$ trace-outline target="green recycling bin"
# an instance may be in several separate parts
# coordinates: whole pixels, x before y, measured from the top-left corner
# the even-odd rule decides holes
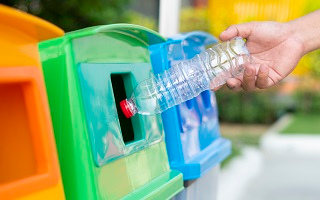
[[[67,199],[169,199],[183,189],[182,173],[170,169],[164,139],[161,115],[148,116],[138,115],[130,119],[125,118],[119,108],[119,102],[131,94],[133,88],[141,81],[151,76],[151,65],[148,46],[166,41],[155,32],[140,26],[125,24],[115,24],[88,28],[68,33],[62,37],[40,43],[39,48],[48,95],[61,169],[63,182]]]

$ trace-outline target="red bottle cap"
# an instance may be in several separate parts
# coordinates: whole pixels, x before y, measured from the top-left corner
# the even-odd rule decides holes
[[[120,106],[123,113],[126,117],[126,118],[130,118],[134,115],[130,108],[129,104],[126,99],[124,100],[123,100],[120,102]]]

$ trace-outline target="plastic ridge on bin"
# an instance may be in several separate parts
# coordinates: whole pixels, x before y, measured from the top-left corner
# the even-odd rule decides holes
[[[51,199],[65,199],[55,143],[47,98],[38,48],[38,42],[45,39],[62,36],[64,31],[45,21],[28,14],[6,6],[0,5],[0,41],[1,45],[0,54],[0,134],[0,158],[1,162],[0,169],[0,199],[22,199],[26,200],[30,199],[34,200]]]
[[[208,171],[221,163],[231,152],[231,144],[229,140],[225,139],[220,136],[218,118],[218,112],[214,93],[210,91],[204,91],[198,96],[186,102],[172,108],[162,113],[162,117],[165,133],[166,144],[171,168],[181,171],[185,180],[190,180],[198,178],[204,175]],[[205,50],[207,46],[214,44],[218,41],[211,35],[207,33],[199,31],[184,34],[180,34],[168,39],[166,43],[155,44],[150,46],[150,55],[154,72],[159,73],[184,60],[190,59],[200,52]]]
[[[170,169],[164,139],[164,134],[160,115],[150,116],[139,115],[127,120],[119,109],[119,99],[126,97],[137,84],[151,75],[151,65],[148,46],[165,42],[164,38],[150,30],[140,26],[125,24],[115,24],[88,28],[68,33],[63,37],[43,42],[39,44],[50,105],[66,197],[72,199],[169,199],[183,189],[182,173]]]
[[[39,56],[38,47],[37,43],[44,40],[61,36],[65,33],[59,28],[50,23],[29,14],[0,4],[0,30],[2,30],[0,33],[1,46],[0,50],[1,60],[1,64],[4,66],[36,66],[40,68],[41,64]]]

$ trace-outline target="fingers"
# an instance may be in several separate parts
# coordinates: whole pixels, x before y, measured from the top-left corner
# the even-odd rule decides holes
[[[245,90],[246,91],[250,91],[254,90],[258,88],[261,89],[265,89],[270,87],[275,84],[269,76],[269,68],[266,64],[258,65],[249,64],[245,66],[243,77],[244,78],[231,78],[227,80],[227,85],[230,90],[235,91]],[[222,87],[221,85],[220,87],[214,88],[213,91],[216,91]],[[259,68],[258,73],[256,73],[256,72]]]
[[[243,37],[244,38],[248,38],[251,34],[252,31],[254,27],[254,23],[250,22],[252,23],[249,23],[233,25],[229,27],[224,31],[220,34],[219,39],[223,41],[226,41],[231,39],[237,36]]]
[[[242,83],[239,79],[233,78],[231,78],[227,80],[227,85],[230,90],[235,91],[239,91],[243,88],[241,88]]]
[[[256,89],[256,67],[253,65],[250,64],[246,66],[245,69],[243,76],[242,88],[246,91],[251,91],[255,89]]]
[[[266,64],[260,65],[254,64],[249,64],[245,66],[245,68],[242,80],[237,78],[232,78],[228,79],[227,84],[230,90],[235,91],[239,91],[242,89],[246,91],[250,91],[254,90],[258,88],[261,89],[265,89],[274,85],[274,83],[269,77],[269,68]],[[255,72],[258,70],[258,73]]]
[[[255,84],[257,88],[262,89],[264,89],[270,87],[272,84],[270,79],[269,78],[269,67],[267,65],[263,64],[264,65],[261,65],[259,70],[257,76],[256,84]]]

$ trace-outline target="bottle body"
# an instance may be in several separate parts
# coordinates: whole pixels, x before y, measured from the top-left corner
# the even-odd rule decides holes
[[[251,58],[249,53],[242,38],[234,38],[232,40],[218,44],[197,55],[191,59],[186,61],[183,61],[160,73],[138,84],[138,85],[134,90],[131,98],[125,100],[129,110],[128,116],[138,113],[143,114],[155,114],[163,112],[165,110],[199,95],[203,91],[217,87],[226,83],[227,79],[238,76],[243,73],[244,67],[245,64],[251,62]]]

